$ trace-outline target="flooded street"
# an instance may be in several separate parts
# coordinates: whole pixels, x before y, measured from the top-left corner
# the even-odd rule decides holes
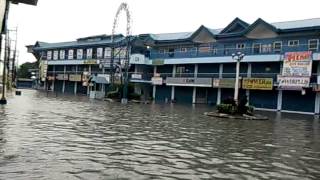
[[[7,106],[0,107],[0,179],[127,179],[300,179],[320,179],[320,121],[311,116],[293,114],[280,116],[273,113],[265,113],[273,119],[269,121],[255,121],[221,120],[203,116],[204,112],[210,110],[207,106],[196,107],[176,105],[150,105],[130,104],[126,106],[116,103],[89,100],[85,97],[47,95],[36,91],[24,90],[22,96],[10,97]]]

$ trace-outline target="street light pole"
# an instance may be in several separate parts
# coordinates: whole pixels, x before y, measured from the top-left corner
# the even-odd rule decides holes
[[[234,98],[235,103],[238,105],[239,88],[239,80],[240,76],[239,78],[240,70],[240,62],[244,57],[245,55],[240,52],[239,52],[235,54],[232,54],[232,57],[235,61],[236,59],[236,78],[235,83]]]

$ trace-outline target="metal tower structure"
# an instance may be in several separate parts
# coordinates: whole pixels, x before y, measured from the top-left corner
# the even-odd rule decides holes
[[[121,102],[125,104],[127,103],[128,80],[129,57],[130,49],[130,42],[129,44],[131,33],[131,17],[128,5],[127,3],[121,3],[116,13],[113,23],[111,40],[112,44],[111,59],[110,67],[111,81],[111,86],[113,86],[114,82],[114,61],[115,53],[114,55],[115,47],[115,40],[116,32],[119,21],[119,15],[123,12],[127,13],[126,14],[126,18],[127,22],[126,27],[126,56],[124,64],[125,73],[123,76],[123,73],[121,77],[122,79],[124,75],[124,81],[123,94]],[[122,68],[120,65],[120,69]]]

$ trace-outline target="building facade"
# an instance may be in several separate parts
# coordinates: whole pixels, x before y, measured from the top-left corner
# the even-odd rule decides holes
[[[232,59],[232,54],[239,52],[246,54],[240,65],[240,73],[241,81],[239,98],[247,96],[251,105],[261,109],[310,113],[319,113],[319,107],[318,76],[320,72],[319,59],[320,61],[319,51],[320,19],[313,19],[273,23],[269,23],[259,18],[251,25],[237,18],[223,29],[212,29],[201,26],[194,32],[162,34],[144,34],[138,36],[147,42],[150,52],[139,60],[139,55],[132,55],[131,63],[136,65],[141,74],[145,75],[146,69],[149,75],[144,83],[150,83],[154,100],[159,102],[172,101],[179,103],[196,103],[219,104],[228,97],[233,97],[236,66],[235,60]]]
[[[233,97],[236,72],[236,61],[232,58],[232,54],[240,52],[246,55],[240,63],[240,75],[241,79],[239,97],[248,97],[249,103],[259,109],[264,109],[281,111],[311,113],[319,114],[320,108],[320,98],[318,77],[320,73],[320,54],[319,49],[320,27],[320,19],[311,19],[273,23],[269,23],[259,18],[254,23],[250,24],[236,17],[232,22],[222,29],[212,29],[202,26],[193,32],[158,34],[142,34],[135,36],[135,41],[139,42],[131,46],[136,51],[131,51],[130,60],[130,82],[134,84],[136,93],[140,93],[144,99],[152,97],[155,102],[170,102],[196,104],[201,103],[214,105],[219,104],[229,97]],[[36,51],[44,53],[42,59],[48,59],[48,79],[64,79],[59,74],[69,72],[87,72],[89,68],[93,72],[100,70],[98,65],[85,63],[88,58],[80,60],[69,60],[69,53],[65,49],[64,60],[56,60],[61,56],[59,47],[38,43],[32,49]],[[89,92],[83,87],[79,87],[75,91],[76,83],[65,80],[54,82],[54,89],[63,92]],[[77,57],[76,49],[81,46],[72,46],[73,52],[73,57]],[[92,42],[94,47],[100,47],[99,42]],[[54,71],[55,77],[51,77]],[[135,47],[138,43],[140,47]]]

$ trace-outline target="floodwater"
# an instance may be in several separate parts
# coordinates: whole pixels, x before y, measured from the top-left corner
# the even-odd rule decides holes
[[[213,179],[320,179],[320,127],[318,117],[299,115],[288,115],[272,113],[264,113],[271,117],[271,121],[221,120],[203,116],[204,112],[210,109],[205,106],[159,105],[155,104],[149,105],[132,104],[124,105],[99,101],[90,101],[85,97],[50,95],[30,90],[24,90],[21,96],[13,96],[8,99],[9,104],[0,108],[0,179],[91,179]]]

